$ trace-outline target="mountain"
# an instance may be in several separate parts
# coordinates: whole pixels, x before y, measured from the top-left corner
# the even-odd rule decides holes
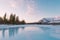
[[[60,18],[43,18],[38,22],[41,23],[60,23]]]

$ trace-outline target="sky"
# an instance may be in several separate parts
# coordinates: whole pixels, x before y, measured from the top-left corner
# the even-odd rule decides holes
[[[4,14],[7,13],[7,16],[8,18],[11,13],[18,15],[16,16],[19,16],[20,21],[21,20],[25,20],[27,22],[36,22],[40,20],[41,18],[50,17],[56,17],[54,16],[60,17],[60,0],[0,0],[0,15],[2,18]]]

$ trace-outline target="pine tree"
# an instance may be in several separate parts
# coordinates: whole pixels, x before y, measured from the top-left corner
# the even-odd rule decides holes
[[[19,17],[17,15],[16,20],[16,24],[19,24]]]
[[[6,14],[5,12],[4,19],[4,24],[7,24],[7,21]]]

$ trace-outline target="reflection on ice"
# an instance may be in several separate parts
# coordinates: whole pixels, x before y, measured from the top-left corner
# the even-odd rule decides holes
[[[50,36],[60,39],[60,27],[56,26],[51,30],[50,35]]]
[[[51,28],[47,27],[39,27],[44,30],[49,30]]]
[[[0,39],[2,36],[2,31],[0,31]]]
[[[21,28],[18,29],[18,34],[22,33],[23,31],[23,29]]]
[[[39,25],[40,26],[39,28],[37,24],[36,26],[33,25],[29,27],[30,26],[25,25],[24,27],[19,26],[21,27],[12,27],[8,29],[3,29],[3,27],[0,31],[0,40],[60,40],[60,28],[58,27],[52,26],[51,28],[50,26],[48,27],[43,26],[43,27]],[[25,28],[25,26],[26,26],[26,27]],[[46,32],[46,30],[47,30],[47,31]]]
[[[8,36],[9,34],[9,30],[3,30],[2,33],[3,37],[10,37]]]
[[[26,27],[25,26],[24,31],[38,31],[42,32],[44,31],[40,28],[36,27]]]

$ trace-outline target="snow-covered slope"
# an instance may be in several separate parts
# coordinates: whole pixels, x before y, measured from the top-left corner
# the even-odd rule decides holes
[[[40,21],[40,22],[45,23],[60,23],[60,18],[42,18]]]

